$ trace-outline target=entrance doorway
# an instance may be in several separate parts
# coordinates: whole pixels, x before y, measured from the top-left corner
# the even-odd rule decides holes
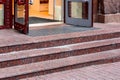
[[[1,4],[0,8],[1,10],[0,14],[1,18],[1,23],[0,27],[5,26],[4,29],[7,25],[7,27],[12,28],[12,22],[14,26],[13,28],[18,31],[25,34],[29,33],[29,17],[34,17],[43,18],[51,20],[57,20],[61,21],[63,20],[65,24],[81,26],[88,27],[92,27],[92,22],[93,24],[92,17],[92,0],[52,0],[53,2],[53,3],[49,0],[38,0],[39,2],[39,4],[37,5],[39,8],[33,6],[36,6],[34,1],[38,1],[36,0],[6,0],[2,0],[0,3]],[[29,14],[30,11],[31,13],[33,9],[37,9],[40,11],[38,12],[34,12]],[[12,14],[14,18],[14,24],[12,21]],[[12,10],[13,7],[13,12]],[[42,15],[44,14],[45,16]],[[34,2],[31,2],[32,1]],[[32,8],[33,7],[35,8]],[[2,10],[3,9],[5,10]],[[39,13],[41,14],[38,14]],[[5,17],[2,17],[3,16]]]
[[[62,14],[63,9],[62,11],[63,7],[63,2],[62,1],[64,0],[29,0],[29,23],[31,27],[31,24],[41,24],[39,26],[43,24],[43,23],[48,25],[48,23],[52,24],[50,23],[55,23],[62,22],[63,18],[63,12]]]

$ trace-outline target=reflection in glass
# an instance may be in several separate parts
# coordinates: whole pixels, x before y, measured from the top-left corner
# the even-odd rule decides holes
[[[4,5],[2,4],[0,4],[0,26],[3,25],[4,25]]]
[[[88,6],[87,2],[82,3],[84,2],[73,2],[69,1],[68,6],[69,10],[68,8],[69,12],[68,10],[69,17],[75,18],[88,19]]]
[[[25,5],[17,5],[16,3],[15,8],[16,16],[15,14],[16,18],[15,16],[16,19],[16,23],[17,22],[21,24],[25,24]]]
[[[63,19],[63,11],[62,13],[63,9],[63,3],[62,5],[63,1],[64,0],[54,0],[54,19],[57,20],[62,21]]]

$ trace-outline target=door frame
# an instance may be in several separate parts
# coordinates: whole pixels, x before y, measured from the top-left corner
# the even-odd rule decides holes
[[[3,4],[4,6],[4,14],[3,12],[4,16],[4,25],[0,25],[0,29],[11,29],[12,27],[12,19],[11,21],[12,17],[12,0],[2,0],[1,2],[0,0],[0,4]]]
[[[23,0],[26,2],[22,4],[21,2],[20,4],[15,0],[14,1],[14,29],[20,32],[20,33],[27,34],[29,33],[29,2],[28,1],[30,0]],[[26,23],[22,24],[18,22],[16,22],[16,16],[17,18],[16,11],[16,4],[19,5],[25,5],[25,16],[24,14],[25,19],[24,22]],[[16,1],[16,2],[15,3],[15,1]]]

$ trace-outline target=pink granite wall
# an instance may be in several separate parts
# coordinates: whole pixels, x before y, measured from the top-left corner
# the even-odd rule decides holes
[[[99,0],[99,9],[102,14],[111,14],[120,13],[120,0]]]

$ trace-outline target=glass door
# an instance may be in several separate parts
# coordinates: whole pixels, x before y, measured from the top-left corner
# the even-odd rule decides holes
[[[5,1],[3,0],[1,1],[0,2],[0,28],[4,28],[2,27],[6,24],[4,24],[5,22],[4,19],[5,21],[4,17],[4,13],[5,9],[4,11],[4,5]]]
[[[15,29],[22,33],[27,34],[29,30],[29,21],[28,16],[29,18],[28,11],[28,0],[14,0],[14,29]]]
[[[92,27],[93,25],[92,9],[92,0],[65,0],[65,2],[63,3],[65,3],[64,7],[65,21],[66,24],[78,25],[81,26]]]
[[[54,19],[57,20],[62,21],[63,19],[63,0],[54,0]]]

